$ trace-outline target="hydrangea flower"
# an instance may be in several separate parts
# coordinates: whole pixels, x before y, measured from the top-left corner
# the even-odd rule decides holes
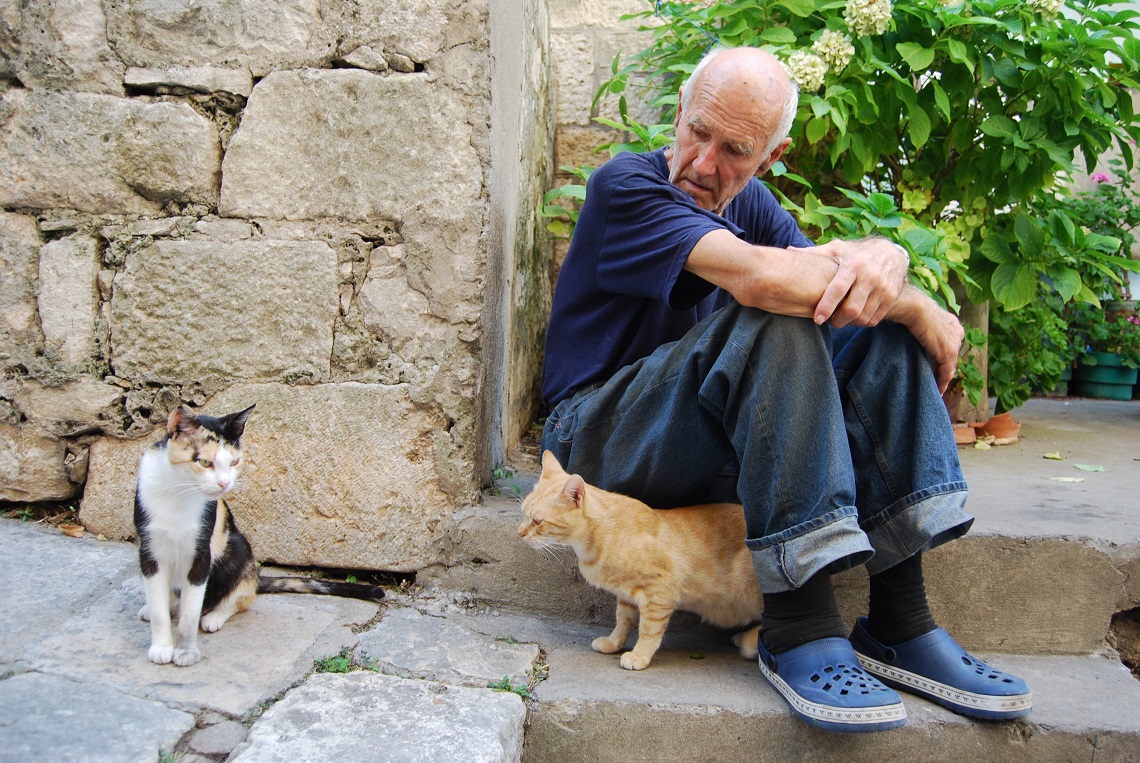
[[[1063,0],[1027,0],[1027,4],[1032,8],[1038,11],[1044,17],[1050,18],[1056,15],[1060,7],[1063,3]]]
[[[844,15],[848,27],[859,37],[883,33],[892,15],[893,7],[890,0],[847,0]],[[1054,2],[1054,0],[1038,0],[1038,2]]]
[[[826,29],[812,46],[812,50],[828,64],[833,71],[840,72],[846,67],[854,55],[855,50],[849,37],[843,33]]]
[[[828,64],[819,55],[805,51],[795,51],[789,57],[786,63],[786,68],[791,79],[795,81],[803,92],[816,92],[823,85],[825,76],[828,70]]]
[[[1099,184],[1103,183],[1108,182],[1109,178],[1107,174],[1103,173],[1096,173],[1091,176],[1092,181]]]

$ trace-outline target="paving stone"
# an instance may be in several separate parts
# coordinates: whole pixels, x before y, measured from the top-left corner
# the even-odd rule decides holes
[[[116,587],[121,580],[136,573],[138,561],[136,548],[127,544],[100,542],[91,537],[75,538],[64,535],[55,529],[11,520],[1,520],[0,525],[0,569],[4,569],[5,583],[0,588],[0,665],[27,656],[26,648],[47,633],[51,633],[88,603]]]
[[[386,672],[475,686],[486,686],[488,682],[510,677],[512,684],[527,683],[527,673],[539,656],[539,647],[535,644],[511,643],[507,640],[472,631],[448,619],[425,615],[412,608],[389,609],[381,622],[361,636],[360,651],[383,664]]]
[[[267,711],[252,727],[248,743],[233,754],[230,763],[294,763],[323,761],[385,763],[398,761],[487,763],[520,760],[526,711],[518,695],[486,689],[454,687],[427,681],[404,679],[368,672],[344,674],[315,674]]]
[[[225,720],[197,731],[189,741],[189,747],[193,751],[209,755],[228,754],[245,740],[247,733],[246,727],[234,721]]]
[[[25,673],[0,681],[0,708],[4,708],[0,731],[0,763],[26,763],[33,761],[100,763],[148,763],[157,759],[159,750],[172,750],[181,737],[194,726],[194,716],[156,702],[135,698],[98,683],[78,683],[60,677],[34,673]]]
[[[29,659],[38,669],[80,680],[97,680],[136,695],[189,707],[210,708],[238,718],[258,703],[279,694],[310,668],[314,659],[356,644],[357,638],[349,626],[368,621],[376,611],[376,604],[332,597],[276,595],[259,596],[250,609],[232,618],[219,632],[198,635],[202,661],[187,667],[151,664],[146,656],[150,640],[149,625],[137,619],[137,613],[145,601],[140,577],[131,577],[110,593],[91,603],[85,610],[66,621],[29,649]]]

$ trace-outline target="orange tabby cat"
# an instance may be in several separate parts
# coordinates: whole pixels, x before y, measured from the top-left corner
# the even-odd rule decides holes
[[[709,623],[726,628],[758,622],[762,613],[762,595],[745,542],[746,528],[742,508],[734,504],[714,504],[656,511],[638,500],[587,485],[580,476],[567,474],[550,451],[543,453],[541,478],[522,504],[524,519],[517,534],[534,548],[564,544],[574,549],[586,581],[617,596],[616,625],[611,635],[593,640],[592,649],[609,655],[622,649],[636,623],[639,635],[633,650],[620,656],[620,667],[634,671],[646,668],[659,647],[670,617],[677,608],[696,613]],[[758,625],[732,639],[745,657],[755,659]]]

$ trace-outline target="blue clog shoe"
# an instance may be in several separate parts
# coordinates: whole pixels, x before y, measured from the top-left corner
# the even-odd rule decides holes
[[[850,642],[845,639],[832,637],[816,640],[776,655],[771,654],[762,643],[758,644],[760,670],[766,678],[788,703],[795,714],[814,727],[837,732],[871,732],[898,728],[906,722],[906,712],[899,695],[884,685],[861,667]]]
[[[863,666],[889,686],[924,697],[958,713],[978,718],[1006,720],[1027,715],[1032,709],[1031,692],[1025,681],[996,669],[968,654],[945,630],[938,628],[914,639],[894,646],[883,645],[868,633],[866,627],[867,617],[860,617],[849,638]]]

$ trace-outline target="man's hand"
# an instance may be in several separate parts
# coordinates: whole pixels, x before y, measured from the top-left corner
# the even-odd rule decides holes
[[[818,255],[824,254],[834,259],[839,267],[815,307],[814,319],[817,324],[828,322],[838,328],[849,325],[874,326],[884,319],[897,301],[907,282],[906,275],[909,264],[909,256],[902,248],[881,237],[872,237],[855,241],[836,240],[814,247],[811,252]]]
[[[964,329],[956,316],[940,307],[925,293],[913,286],[908,286],[886,317],[906,326],[927,352],[933,363],[935,376],[940,392],[945,392],[957,369],[958,354],[964,338]]]

